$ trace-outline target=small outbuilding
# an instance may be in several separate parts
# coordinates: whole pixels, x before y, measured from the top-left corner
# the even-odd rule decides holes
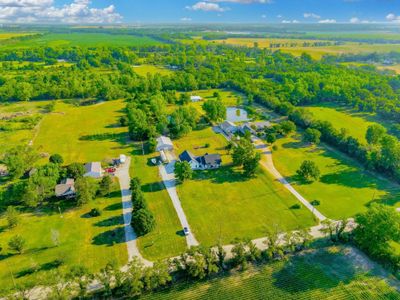
[[[233,134],[238,132],[238,127],[232,122],[228,121],[224,121],[224,122],[220,124],[220,127],[223,132],[228,135]]]
[[[156,140],[157,142],[156,151],[160,152],[161,151],[172,151],[174,147],[173,148],[173,144],[170,138],[165,136],[161,136]]]
[[[197,95],[194,95],[190,97],[190,100],[193,102],[198,102],[202,101],[202,97]]]
[[[119,162],[120,164],[124,164],[125,163],[127,159],[126,155],[122,154],[119,156]]]
[[[60,198],[63,197],[70,198],[75,196],[76,194],[74,183],[74,179],[67,178],[67,179],[62,180],[60,184],[56,185],[55,190],[55,195]]]
[[[84,175],[85,177],[100,178],[103,176],[103,170],[100,162],[89,162],[91,163],[87,163],[85,166],[86,173]]]

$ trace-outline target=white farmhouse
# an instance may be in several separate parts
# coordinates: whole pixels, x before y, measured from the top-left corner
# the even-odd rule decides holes
[[[92,163],[87,163],[85,166],[86,173],[84,175],[85,177],[100,178],[103,176],[103,171],[100,162],[90,162]]]

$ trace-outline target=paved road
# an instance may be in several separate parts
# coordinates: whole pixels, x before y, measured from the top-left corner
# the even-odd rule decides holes
[[[199,245],[191,230],[185,214],[182,207],[176,188],[176,181],[175,177],[174,170],[175,161],[172,162],[166,165],[159,165],[159,171],[165,186],[170,197],[179,219],[182,226],[182,228],[187,227],[190,232],[186,237],[187,245],[188,247],[195,246]]]
[[[260,140],[258,138],[255,143],[256,148],[261,151],[264,158],[259,163],[266,169],[288,190],[307,208],[316,216],[321,222],[327,218],[321,213],[312,205],[298,192],[295,189],[279,172],[275,167],[273,162],[272,153],[267,145]]]
[[[138,257],[141,262],[146,266],[152,266],[153,263],[143,258],[138,249],[137,244],[137,236],[134,231],[130,224],[132,215],[132,206],[130,186],[130,179],[129,170],[131,159],[129,156],[124,164],[117,169],[115,176],[118,177],[120,185],[122,198],[123,213],[125,236],[127,246],[128,256],[130,262],[134,257]]]

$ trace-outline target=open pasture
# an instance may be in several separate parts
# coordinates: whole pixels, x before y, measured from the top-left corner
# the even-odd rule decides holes
[[[242,46],[253,47],[256,42],[260,48],[268,48],[269,50],[271,44],[281,44],[279,48],[271,48],[273,51],[280,50],[283,52],[292,54],[299,57],[303,53],[308,53],[315,59],[320,59],[324,55],[328,54],[335,55],[350,53],[388,52],[393,51],[400,51],[400,44],[373,44],[353,42],[345,42],[341,45],[322,46],[304,47],[303,43],[323,42],[327,42],[327,40],[313,40],[291,39],[281,39],[267,38],[263,39],[259,38],[229,38],[224,40],[217,40],[216,43],[221,43]]]
[[[88,204],[78,208],[66,201],[43,207],[33,211],[23,212],[20,217],[20,223],[14,228],[8,230],[5,216],[0,216],[0,244],[3,248],[0,257],[0,295],[13,288],[15,284],[27,284],[40,282],[44,283],[51,279],[49,271],[58,267],[61,263],[67,268],[77,265],[82,265],[86,267],[92,272],[97,272],[109,262],[114,261],[120,266],[126,264],[128,259],[123,228],[121,196],[117,181],[109,197],[99,198]],[[21,235],[26,241],[26,247],[24,253],[19,255],[7,249],[7,244],[10,238],[16,235]],[[92,218],[87,214],[94,206],[102,209],[102,216]],[[54,240],[59,240],[59,246]]]
[[[116,101],[102,102],[97,104],[78,107],[59,101],[58,100],[54,112],[45,116],[40,125],[38,134],[33,141],[33,145],[42,152],[51,154],[58,153],[64,157],[65,163],[95,161],[99,161],[116,157],[122,153],[128,154],[131,150],[127,144],[127,129],[119,126],[118,119],[123,113],[125,106],[125,102],[121,100]]]
[[[320,201],[320,205],[317,207],[319,211],[329,218],[338,219],[351,217],[360,212],[365,212],[369,203],[376,202],[382,203],[399,207],[400,186],[369,172],[365,171],[362,167],[353,160],[339,152],[325,145],[315,146],[310,146],[302,142],[299,135],[294,136],[281,139],[276,142],[278,150],[273,152],[274,163],[279,172],[289,180],[300,193],[310,202],[316,200]],[[312,183],[303,183],[296,173],[304,159],[316,162],[321,172],[321,176],[319,180]]]
[[[135,46],[152,46],[160,44],[160,42],[148,37],[142,37],[131,35],[116,34],[96,33],[73,33],[47,33],[37,37],[27,40],[17,40],[9,41],[0,45],[0,48],[20,48],[43,47],[61,47],[66,46],[70,47],[72,46],[91,47],[112,46],[116,47]]]
[[[239,170],[230,165],[231,159],[225,149],[227,143],[223,136],[215,134],[211,129],[207,128],[199,131],[194,131],[186,137],[180,139],[175,142],[177,153],[187,150],[191,151],[196,155],[208,153],[218,153],[222,155],[223,165],[220,169],[195,172],[193,179],[186,181],[177,187],[182,205],[195,236],[203,245],[212,245],[217,243],[228,244],[235,238],[256,238],[264,236],[267,228],[272,228],[276,225],[282,230],[287,231],[311,226],[315,224],[312,214],[306,208],[294,209],[289,208],[299,202],[279,183],[272,179],[267,173],[260,169],[256,177],[247,179],[242,176]],[[208,143],[210,148],[198,148]]]
[[[157,74],[164,75],[168,75],[172,74],[173,71],[166,68],[166,67],[152,65],[148,65],[144,64],[146,65],[141,65],[133,66],[133,68],[134,72],[141,76],[147,76],[147,74],[151,74],[152,75]]]
[[[290,257],[287,262],[281,262],[259,267],[253,267],[246,271],[219,277],[212,280],[195,284],[189,283],[181,283],[168,290],[152,294],[143,298],[160,300],[177,299],[207,299],[211,300],[270,299],[306,300],[333,299],[365,299],[369,300],[382,299],[400,299],[399,293],[381,276],[382,270],[371,263],[362,254],[351,248],[329,247],[296,256]]]

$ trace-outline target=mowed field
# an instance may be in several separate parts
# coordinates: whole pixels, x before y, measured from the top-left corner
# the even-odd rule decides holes
[[[273,152],[273,158],[275,166],[283,176],[287,177],[297,190],[309,201],[318,200],[321,204],[316,208],[329,218],[338,219],[351,217],[360,212],[366,211],[367,205],[373,202],[383,203],[399,207],[400,187],[396,184],[365,171],[362,167],[353,160],[339,152],[323,144],[319,146],[310,146],[301,142],[301,136],[297,134],[292,136],[281,139],[275,142],[279,149]],[[321,172],[321,176],[319,180],[312,183],[302,183],[296,174],[297,171],[304,160],[310,160],[315,162],[318,166]]]
[[[4,32],[0,32],[0,40],[5,40],[17,37],[28,36],[33,34],[35,33],[20,33]]]
[[[361,143],[366,143],[366,138],[365,138],[368,127],[377,123],[370,121],[363,117],[361,115],[347,109],[339,107],[335,105],[326,104],[326,105],[311,106],[303,107],[306,110],[311,112],[316,120],[326,121],[331,122],[335,129],[340,130],[341,128],[345,128],[350,136],[357,138]]]
[[[131,35],[116,34],[96,33],[71,33],[46,33],[41,36],[26,40],[18,41],[20,40],[10,40],[1,44],[0,48],[6,48],[4,49],[15,48],[48,47],[73,46],[89,47],[110,46],[153,46],[161,43],[149,37],[142,37]]]
[[[224,244],[230,244],[234,238],[256,238],[265,236],[266,230],[276,226],[285,231],[314,226],[315,222],[311,213],[304,207],[298,210],[289,208],[299,202],[280,184],[274,180],[260,168],[256,177],[249,179],[244,178],[238,169],[230,166],[231,159],[225,149],[227,142],[222,135],[218,135],[209,128],[194,131],[186,137],[174,141],[176,154],[180,154],[184,150],[188,150],[197,155],[208,153],[221,153],[224,166],[217,170],[201,171],[195,172],[194,178],[185,182],[177,187],[182,205],[195,236],[203,245],[214,245],[220,241]],[[209,143],[209,148],[200,148]]]
[[[38,133],[33,142],[33,144],[39,151],[51,154],[58,153],[63,156],[66,164],[73,162],[101,161],[117,157],[123,153],[127,154],[131,151],[130,147],[127,143],[127,129],[119,126],[118,119],[123,113],[125,106],[125,102],[121,100],[116,100],[88,106],[76,107],[58,100],[54,112],[45,116],[40,125]]]
[[[315,59],[320,59],[322,56],[327,54],[336,55],[348,53],[386,52],[399,51],[400,49],[400,44],[373,44],[350,42],[346,42],[342,45],[338,45],[315,47],[303,47],[303,42],[318,42],[319,40],[286,39],[264,38],[266,39],[256,38],[230,38],[223,40],[217,40],[216,43],[221,43],[242,46],[253,47],[256,42],[260,48],[270,48],[270,43],[279,43],[283,45],[279,48],[271,48],[273,51],[277,50],[299,56],[303,53],[308,53]],[[289,45],[293,43],[298,45],[292,47]],[[320,41],[324,42],[327,40],[322,40]]]
[[[382,270],[371,263],[361,254],[352,248],[329,247],[288,258],[288,262],[281,262],[259,267],[253,267],[244,272],[235,273],[225,277],[221,277],[208,281],[195,284],[190,283],[174,285],[171,289],[149,295],[143,299],[171,300],[176,299],[238,300],[245,299],[251,300],[266,299],[311,300],[328,299],[369,299],[373,300],[380,299],[400,299],[398,292],[381,276]]]
[[[158,167],[151,164],[150,159],[158,156],[158,153],[147,154],[141,144],[137,142],[132,153],[131,167],[130,172],[131,177],[139,177],[141,181],[144,194],[150,209],[154,215],[156,220],[156,228],[150,233],[138,239],[138,246],[142,255],[148,259],[154,261],[179,255],[186,250],[186,239],[180,233],[182,229],[177,215],[159,174]]]
[[[4,248],[0,255],[0,295],[13,288],[15,284],[45,283],[51,276],[50,270],[55,269],[60,265],[57,260],[61,261],[64,267],[68,268],[75,265],[84,265],[92,272],[97,272],[109,262],[114,261],[122,267],[128,260],[123,227],[121,196],[118,184],[116,181],[110,197],[98,198],[94,202],[75,209],[72,204],[67,201],[58,203],[51,207],[39,208],[34,211],[21,213],[20,222],[15,228],[7,229],[5,216],[0,218],[0,245]],[[8,250],[7,245],[10,238],[16,235],[21,235],[26,241],[26,246],[23,254],[19,255]],[[100,208],[103,212],[100,217],[90,218],[87,213],[94,207]],[[59,243],[58,247],[53,241],[53,236],[58,236]]]

